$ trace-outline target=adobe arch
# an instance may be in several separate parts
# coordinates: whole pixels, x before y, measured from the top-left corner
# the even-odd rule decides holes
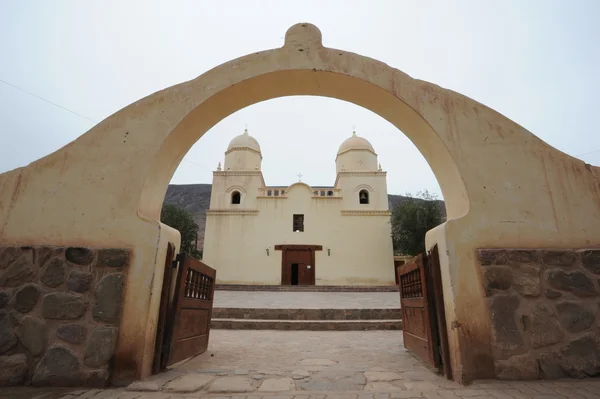
[[[439,182],[447,205],[448,221],[427,234],[427,246],[439,245],[452,366],[457,380],[495,376],[490,309],[486,303],[480,262],[476,257],[476,248],[578,248],[598,244],[600,209],[599,170],[554,149],[523,128],[489,108],[459,94],[413,78],[378,61],[352,53],[323,47],[319,30],[311,24],[297,24],[287,31],[284,47],[252,54],[223,64],[193,80],[159,91],[117,112],[68,145],[30,165],[0,175],[0,244],[111,247],[129,247],[133,253],[128,271],[116,360],[116,380],[146,377],[151,369],[164,261],[168,242],[179,243],[179,233],[158,221],[168,183],[185,153],[206,131],[231,113],[257,102],[288,95],[317,95],[345,100],[370,109],[399,128],[413,141],[430,165]]]

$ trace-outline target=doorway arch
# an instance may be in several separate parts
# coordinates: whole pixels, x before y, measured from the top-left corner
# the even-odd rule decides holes
[[[312,24],[300,23],[287,30],[284,47],[251,54],[221,65],[193,80],[159,91],[118,111],[67,146],[29,165],[0,175],[0,244],[124,247],[132,249],[116,357],[116,380],[129,380],[149,375],[151,368],[165,258],[169,242],[179,243],[179,233],[159,222],[161,206],[171,177],[187,151],[204,133],[226,116],[251,104],[277,97],[296,95],[317,95],[348,101],[371,110],[401,129],[413,142],[430,165],[440,185],[447,207],[448,221],[427,233],[427,247],[439,247],[452,368],[458,381],[494,376],[491,316],[485,301],[481,268],[476,257],[476,248],[577,248],[596,244],[600,235],[600,170],[553,148],[517,124],[489,108],[455,92],[413,78],[381,62],[363,56],[322,46],[320,31]]]

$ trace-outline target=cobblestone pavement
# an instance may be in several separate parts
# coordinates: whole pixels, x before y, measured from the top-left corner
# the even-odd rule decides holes
[[[237,308],[298,308],[321,309],[333,308],[338,309],[361,309],[400,308],[400,295],[396,292],[287,292],[215,291],[214,306],[222,308],[228,307]]]
[[[450,399],[600,399],[600,379],[523,382],[481,381],[465,386],[448,381],[428,371],[402,347],[402,333],[398,331],[335,332],[214,330],[211,334],[209,351],[167,372],[124,388],[98,390],[26,388],[0,389],[0,398],[23,399],[147,399],[197,399],[201,398],[242,399],[391,399],[395,398]]]

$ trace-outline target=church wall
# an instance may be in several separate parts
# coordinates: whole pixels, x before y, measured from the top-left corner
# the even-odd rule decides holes
[[[341,171],[374,171],[378,169],[377,156],[370,151],[362,150],[353,150],[340,154],[336,160],[336,169],[338,174]]]
[[[262,158],[260,154],[247,150],[240,149],[236,150],[233,150],[228,153],[225,158],[224,167],[225,171],[229,170],[246,171],[260,171]]]
[[[317,285],[336,285],[351,284],[377,285],[394,284],[393,254],[390,234],[389,215],[367,216],[363,215],[343,216],[341,199],[323,197],[315,198],[308,186],[297,188],[291,187],[286,198],[259,198],[258,203],[258,214],[209,214],[207,218],[204,253],[204,261],[217,270],[217,282],[233,284],[280,284],[282,252],[274,249],[274,245],[289,244],[322,245],[324,250],[316,252],[315,278]],[[292,228],[293,214],[305,214],[304,232],[294,232]]]
[[[211,209],[256,209],[257,204],[257,200],[256,196],[258,189],[262,184],[262,176],[260,172],[214,172],[213,184],[211,192]],[[241,203],[236,205],[231,204],[231,194],[235,191],[241,192]]]
[[[343,202],[343,209],[348,210],[389,210],[386,178],[386,174],[382,172],[352,173],[350,172],[340,175],[336,186],[342,190]],[[369,204],[359,204],[359,192],[363,187],[369,191]]]

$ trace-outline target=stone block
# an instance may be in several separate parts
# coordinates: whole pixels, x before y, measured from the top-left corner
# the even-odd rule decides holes
[[[66,269],[66,265],[65,261],[59,258],[55,257],[49,260],[46,264],[42,272],[40,279],[43,284],[49,287],[53,288],[57,287],[65,282]]]
[[[566,302],[557,303],[556,308],[564,328],[571,332],[579,332],[589,328],[595,323],[595,317],[594,313],[586,308],[584,304],[570,301],[564,301]]]
[[[322,367],[329,366],[333,365],[337,363],[337,361],[326,359],[306,358],[308,359],[302,359],[299,363],[305,366],[315,366]]]
[[[169,382],[163,387],[163,391],[167,392],[182,393],[189,393],[196,392],[206,387],[215,378],[205,374],[186,374]]]
[[[2,290],[1,292],[0,290],[0,309],[5,307],[8,303],[10,299],[11,296],[9,292],[7,291]]]
[[[541,290],[540,286],[541,284],[541,280],[540,278],[541,270],[538,266],[524,265],[520,265],[513,268],[513,288],[520,294],[527,297],[539,297]]]
[[[21,313],[25,313],[30,312],[37,303],[39,299],[40,295],[40,291],[39,287],[33,284],[27,284],[16,291],[14,308]]]
[[[67,342],[75,344],[80,344],[84,342],[87,334],[87,330],[85,326],[78,324],[64,324],[57,327],[56,336],[61,339]]]
[[[395,392],[406,391],[406,388],[397,386],[389,382],[374,382],[372,383],[367,383],[363,390],[370,392]]]
[[[309,378],[311,374],[308,371],[304,370],[294,370],[292,373],[292,378],[295,380],[300,380],[305,378]]]
[[[42,354],[46,348],[48,336],[48,330],[45,321],[39,318],[31,316],[25,316],[16,327],[15,332],[22,345],[35,357],[36,357]]]
[[[511,268],[506,266],[490,266],[483,269],[484,273],[484,277],[486,285],[486,292],[488,296],[492,296],[494,292],[501,291],[505,291],[509,289],[513,281],[513,272]]]
[[[27,357],[23,354],[16,354],[9,356],[0,356],[0,387],[15,386],[24,385],[28,370]]]
[[[84,266],[90,265],[93,261],[94,257],[93,251],[88,248],[82,247],[70,247],[66,249],[65,256],[68,261],[74,264]]]
[[[102,249],[98,251],[98,255],[97,266],[106,267],[117,268],[121,268],[128,265],[129,261],[130,251],[126,249]]]
[[[592,273],[600,276],[600,249],[596,249],[594,250],[585,250],[580,252],[583,267]]]
[[[499,360],[494,362],[496,377],[502,380],[534,380],[539,378],[538,362],[534,356],[530,354],[519,355],[513,356],[506,360]]]
[[[63,258],[64,252],[64,248],[60,247],[37,247],[35,249],[37,265],[41,266],[45,265],[48,261],[50,259],[54,257]]]
[[[25,253],[3,271],[0,274],[0,287],[17,287],[29,282],[33,281],[35,277],[35,272],[34,274],[35,267],[29,254]]]
[[[397,373],[393,372],[389,372],[381,371],[383,372],[375,371],[368,371],[364,373],[367,383],[376,382],[388,382],[403,379],[401,375]]]
[[[496,265],[507,265],[507,255],[506,250],[500,249],[477,249],[477,256],[481,265],[483,266]]]
[[[100,369],[102,370],[92,370],[85,373],[84,378],[84,384],[86,387],[97,388],[103,388],[109,386],[109,381],[110,375],[108,370]]]
[[[89,367],[98,367],[105,366],[109,361],[113,355],[115,350],[118,336],[118,328],[109,326],[98,326],[93,330],[89,339],[85,347],[84,358],[84,364]]]
[[[545,296],[550,299],[556,299],[562,296],[562,295],[560,292],[547,288],[545,292]]]
[[[539,262],[538,251],[534,250],[515,249],[513,250],[507,250],[508,260],[510,264],[529,263],[535,263]]]
[[[8,267],[20,257],[22,253],[20,248],[14,247],[0,247],[0,270],[4,269]]]
[[[577,257],[575,252],[570,250],[545,250],[541,252],[541,259],[543,264],[550,266],[573,266],[577,258]]]
[[[9,350],[16,346],[18,342],[17,338],[13,331],[13,324],[10,316],[7,310],[0,310],[0,354],[6,353]]]
[[[490,305],[490,309],[492,318],[492,334],[494,341],[494,345],[496,349],[505,354],[510,353],[524,346],[524,341],[516,322],[516,311],[519,305],[519,297],[515,295],[496,295],[488,300]]]
[[[67,288],[71,291],[80,293],[84,293],[90,290],[93,281],[93,277],[92,273],[83,271],[76,270],[72,270],[69,274],[67,281]]]
[[[259,387],[258,391],[263,392],[284,392],[291,391],[295,390],[295,384],[291,378],[268,378],[263,381]]]
[[[87,309],[87,304],[81,296],[66,292],[54,292],[46,295],[43,300],[43,305],[42,309],[43,317],[47,319],[72,320],[81,318],[85,313]]]
[[[524,330],[528,333],[532,347],[537,348],[557,343],[564,338],[564,333],[558,320],[551,307],[543,303],[538,303],[532,310],[530,315],[524,317]]]
[[[82,371],[82,366],[78,358],[70,349],[59,346],[48,349],[36,367],[32,379],[32,385],[37,386],[81,386],[84,381],[84,374]]]
[[[208,392],[213,393],[236,393],[251,392],[255,390],[252,386],[252,379],[247,377],[235,376],[230,376],[226,377],[222,377],[215,380],[208,388]]]
[[[540,355],[539,361],[542,377],[550,379],[555,379],[564,377],[581,378],[596,376],[600,375],[600,345],[592,333],[578,338],[572,341],[558,350]]]
[[[95,302],[92,310],[93,318],[98,321],[113,324],[119,324],[123,298],[123,291],[125,276],[123,273],[108,274],[97,284],[94,292]]]
[[[581,271],[566,272],[559,269],[555,269],[548,271],[547,278],[548,284],[553,288],[568,291],[579,297],[589,297],[598,295],[596,289],[592,280]]]

